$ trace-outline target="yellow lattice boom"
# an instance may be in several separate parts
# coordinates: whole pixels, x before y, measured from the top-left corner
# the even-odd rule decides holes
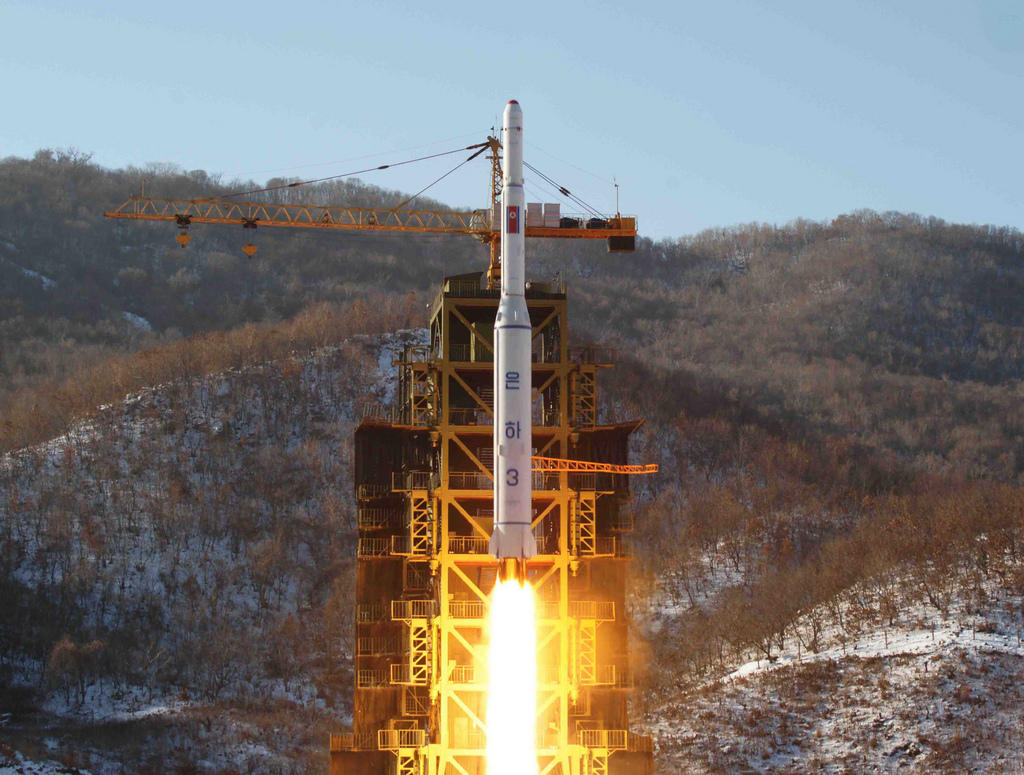
[[[370,208],[300,204],[279,204],[235,200],[230,196],[187,199],[172,199],[141,196],[130,198],[114,209],[103,214],[108,218],[143,221],[172,222],[180,229],[176,239],[183,248],[190,242],[188,228],[194,224],[236,225],[249,229],[263,227],[469,235],[490,247],[490,264],[487,275],[488,287],[495,287],[500,276],[500,226],[495,216],[501,189],[500,143],[492,136],[486,142],[469,148],[490,149],[491,171],[491,208],[470,211],[420,210],[397,208]],[[635,247],[636,217],[617,214],[610,218],[565,218],[554,224],[526,223],[525,236],[532,238],[586,239],[606,239],[610,253],[632,252]],[[251,258],[258,248],[251,242],[242,249]],[[279,188],[293,188],[307,183],[297,182]]]
[[[536,471],[559,472],[598,472],[640,475],[658,473],[658,464],[616,464],[555,458],[532,456],[532,470]]]

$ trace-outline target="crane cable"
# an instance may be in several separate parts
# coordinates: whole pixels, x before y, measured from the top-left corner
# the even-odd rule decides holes
[[[224,194],[216,196],[190,200],[194,204],[209,202],[241,196],[249,196],[255,194],[298,187],[376,171],[404,165],[462,152],[466,150],[480,150],[469,159],[475,158],[490,144],[485,142],[444,152],[437,153],[403,161],[330,176],[255,189]]]
[[[439,177],[412,196],[391,210],[395,212],[413,201],[430,188],[466,164],[479,156],[489,146],[486,142],[476,152],[450,170]],[[461,150],[469,150],[468,149],[459,149]]]
[[[194,204],[205,203],[225,199],[299,187],[409,164],[471,150],[476,152],[393,209],[397,211],[416,199],[427,190],[466,164],[479,156],[490,145],[489,141],[464,147],[423,156],[407,160],[329,176],[225,194],[209,197],[190,200]],[[596,209],[532,165],[524,160],[523,164],[559,193],[595,217],[602,218],[606,217]]]
[[[566,187],[562,186],[532,165],[524,160],[523,165],[536,174],[543,180],[553,187],[561,194],[577,205],[583,208],[594,217],[601,218],[606,218],[601,213],[584,201],[572,193]]]

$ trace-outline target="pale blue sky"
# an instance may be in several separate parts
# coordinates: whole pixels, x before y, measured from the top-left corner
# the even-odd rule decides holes
[[[1024,227],[1022,132],[1024,128],[1024,2],[722,0],[718,2],[585,3],[221,2],[70,2],[2,0],[0,6],[0,74],[4,85],[0,155],[30,156],[39,147],[77,147],[108,167],[163,161],[232,177],[321,176],[483,140],[510,97],[523,104],[527,160],[605,212],[614,210],[613,175],[621,185],[621,212],[638,215],[642,234],[656,238],[678,236],[709,227],[754,221],[782,223],[798,217],[822,219],[860,208],[911,211],[959,222],[983,222]],[[431,192],[452,206],[483,207],[488,183],[483,159],[463,168]],[[454,165],[450,159],[364,176],[364,181],[413,192]],[[528,176],[528,199],[549,199],[540,183]]]

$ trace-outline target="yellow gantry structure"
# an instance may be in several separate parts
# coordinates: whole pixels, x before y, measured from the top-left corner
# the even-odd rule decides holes
[[[482,286],[483,273],[447,278],[432,307],[429,343],[403,348],[393,360],[400,376],[394,405],[367,407],[356,435],[355,480],[359,534],[353,730],[331,737],[331,775],[390,772],[399,775],[485,775],[486,767],[487,614],[498,563],[487,553],[493,514],[493,370],[492,330],[499,294]],[[533,525],[539,553],[527,567],[537,598],[538,701],[535,727],[540,775],[606,775],[610,773],[649,773],[652,769],[652,740],[629,731],[627,705],[632,683],[624,605],[632,523],[628,474],[651,470],[627,463],[628,437],[642,422],[600,423],[596,397],[598,371],[612,365],[612,353],[594,348],[569,349],[565,287],[533,283],[526,296],[533,326]]]

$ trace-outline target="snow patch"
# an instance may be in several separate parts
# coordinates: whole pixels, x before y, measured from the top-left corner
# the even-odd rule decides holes
[[[146,318],[126,311],[122,313],[122,317],[131,325],[141,331],[150,332],[153,330],[150,322]]]
[[[37,272],[26,268],[12,262],[13,265],[26,276],[38,280],[42,285],[44,289],[48,290],[57,285],[56,281]]]
[[[938,624],[935,629],[871,632],[844,647],[835,647],[814,653],[789,648],[772,660],[762,659],[748,662],[726,675],[723,680],[727,682],[762,672],[801,663],[820,661],[836,661],[849,657],[867,659],[900,656],[928,656],[958,650],[982,653],[994,653],[1024,656],[1024,646],[1019,635],[1003,633],[985,633],[964,627],[955,621],[947,620]]]
[[[79,768],[72,770],[62,764],[55,762],[35,762],[27,759],[16,751],[9,755],[0,754],[0,775],[59,775],[73,771],[83,775],[90,775],[88,771]]]

